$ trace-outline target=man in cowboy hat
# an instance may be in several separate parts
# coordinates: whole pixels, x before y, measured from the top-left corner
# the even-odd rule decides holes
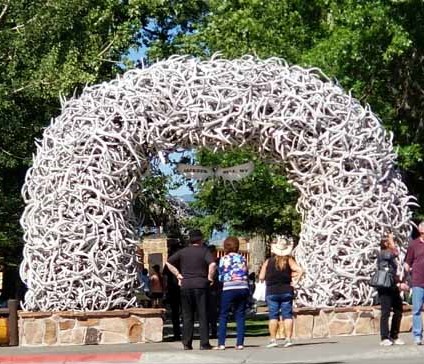
[[[177,252],[171,256],[166,264],[169,270],[176,276],[180,283],[181,289],[181,301],[183,324],[182,342],[185,350],[192,350],[192,346],[194,327],[194,319],[195,311],[197,311],[199,319],[200,345],[200,350],[210,350],[212,347],[209,342],[209,332],[207,312],[207,301],[209,285],[212,283],[216,267],[215,261],[212,255],[203,243],[203,236],[200,230],[192,230],[189,234],[189,246]]]

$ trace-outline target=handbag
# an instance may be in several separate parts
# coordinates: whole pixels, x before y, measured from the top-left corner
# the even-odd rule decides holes
[[[259,282],[257,283],[256,283],[254,292],[252,296],[256,301],[265,301],[266,293],[266,283],[264,282]]]
[[[393,276],[389,270],[389,268],[385,268],[381,269],[377,269],[372,275],[369,283],[371,287],[378,288],[390,288],[394,286],[394,280]]]

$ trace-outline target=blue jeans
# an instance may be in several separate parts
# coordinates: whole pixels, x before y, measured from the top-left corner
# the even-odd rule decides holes
[[[412,287],[412,303],[413,327],[412,331],[414,339],[418,341],[422,339],[423,326],[421,316],[422,306],[424,302],[424,288],[420,287]]]
[[[233,307],[237,328],[237,346],[244,344],[245,326],[245,316],[246,306],[249,295],[249,289],[231,289],[229,290],[223,290],[221,296],[220,310],[219,317],[218,340],[218,345],[225,345],[226,334],[228,318],[229,312],[231,307]]]

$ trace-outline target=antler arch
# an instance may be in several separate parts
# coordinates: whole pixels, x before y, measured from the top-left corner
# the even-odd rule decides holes
[[[85,88],[81,96],[62,103],[62,112],[45,131],[23,188],[26,208],[21,220],[25,235],[24,259],[21,266],[21,276],[28,286],[24,307],[29,310],[103,310],[134,305],[133,293],[136,276],[134,227],[132,221],[132,202],[137,191],[137,181],[147,167],[148,155],[171,148],[205,146],[217,149],[249,145],[286,167],[288,177],[301,192],[298,208],[302,215],[302,229],[296,257],[307,273],[297,302],[309,306],[365,304],[370,302],[372,293],[367,284],[378,240],[388,226],[402,239],[406,239],[409,229],[411,197],[396,170],[391,134],[386,132],[376,116],[318,70],[291,66],[281,59],[273,58],[262,60],[249,56],[234,60],[214,58],[205,61],[175,56],[147,68],[131,70],[111,82]]]

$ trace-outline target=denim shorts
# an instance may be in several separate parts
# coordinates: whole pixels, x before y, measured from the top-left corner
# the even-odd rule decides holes
[[[293,319],[293,292],[284,292],[286,293],[266,295],[266,300],[268,307],[269,315],[269,319],[279,319],[280,315],[285,319]]]

